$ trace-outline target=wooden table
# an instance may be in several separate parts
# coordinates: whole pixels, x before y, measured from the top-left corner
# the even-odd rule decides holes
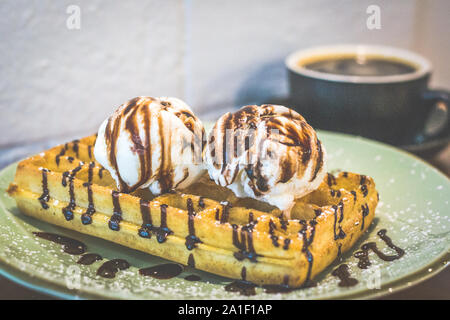
[[[411,287],[384,297],[380,299],[443,299],[450,300],[450,268],[447,269],[438,274],[430,279]],[[55,299],[55,298],[26,288],[7,279],[0,276],[0,299],[33,299],[37,300],[50,299]],[[424,159],[439,169],[450,177],[450,145],[448,145],[446,149],[436,156],[430,159]],[[42,150],[46,147],[39,146],[34,148],[37,150]],[[2,163],[0,161],[0,167],[2,167]]]

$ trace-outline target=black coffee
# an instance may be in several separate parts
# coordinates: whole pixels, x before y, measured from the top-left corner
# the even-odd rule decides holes
[[[339,57],[337,58],[329,57],[304,64],[303,67],[312,70],[320,72],[343,75],[366,76],[384,76],[405,74],[413,72],[417,70],[412,66],[400,61],[385,59],[386,58],[370,57]]]

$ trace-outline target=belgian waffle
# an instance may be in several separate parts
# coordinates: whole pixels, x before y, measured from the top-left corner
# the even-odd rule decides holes
[[[96,162],[92,152],[96,136],[90,136],[51,149],[22,161],[18,165],[14,182],[8,187],[8,193],[15,199],[20,210],[25,214],[50,223],[111,241],[205,271],[231,278],[245,280],[262,285],[278,284],[296,287],[306,284],[341,254],[350,248],[372,222],[378,201],[378,196],[373,179],[367,176],[342,171],[336,177],[329,173],[318,189],[297,201],[288,221],[277,208],[255,200],[236,198],[228,189],[218,186],[206,176],[187,189],[154,197],[147,191],[139,190],[130,194],[118,192],[115,182],[106,170]]]

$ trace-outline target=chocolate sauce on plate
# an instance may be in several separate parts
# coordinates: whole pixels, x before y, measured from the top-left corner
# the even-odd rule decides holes
[[[63,251],[69,254],[76,255],[78,255],[83,254],[86,250],[86,245],[80,241],[67,237],[64,236],[51,233],[43,232],[34,232],[32,233],[36,236],[55,243],[60,244],[63,246]]]
[[[183,267],[181,265],[173,263],[166,263],[168,264],[163,264],[146,268],[139,269],[139,274],[143,276],[150,276],[157,279],[169,279],[177,276],[181,273],[183,272]]]
[[[285,275],[283,280],[283,284],[279,285],[263,285],[262,287],[264,288],[265,292],[266,293],[270,294],[281,293],[288,293],[293,291],[295,289],[290,287],[289,288],[288,282],[289,284],[289,276],[287,275]]]
[[[235,280],[225,286],[225,290],[228,292],[237,292],[245,296],[251,296],[256,295],[256,291],[255,288],[258,287],[254,284],[246,281],[240,280]]]
[[[341,280],[340,281],[338,285],[341,287],[349,287],[354,286],[358,284],[358,280],[354,278],[351,277],[348,266],[349,265],[343,264],[336,269],[332,272],[332,275],[337,277]]]
[[[86,253],[81,256],[77,262],[78,264],[89,265],[93,264],[94,262],[99,261],[103,259],[101,255],[94,253]]]
[[[370,242],[366,243],[361,246],[361,251],[355,252],[354,257],[359,258],[358,267],[362,269],[367,269],[371,264],[369,257],[369,251],[372,250],[378,257],[384,261],[393,261],[401,258],[405,253],[405,251],[393,244],[392,240],[386,234],[386,229],[382,229],[377,232],[377,234],[386,244],[389,247],[395,251],[397,255],[387,255],[380,251],[377,246],[375,242]]]
[[[189,275],[184,278],[184,279],[188,281],[200,281],[201,279],[201,277],[197,275]]]
[[[131,266],[130,265],[126,260],[120,259],[114,259],[106,262],[101,265],[97,271],[97,275],[98,275],[105,278],[114,278],[116,274],[119,270],[123,270],[127,269]]]

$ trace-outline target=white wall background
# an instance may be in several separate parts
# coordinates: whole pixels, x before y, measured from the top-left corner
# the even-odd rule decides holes
[[[86,135],[96,131],[99,124],[120,104],[137,95],[176,96],[186,100],[203,119],[214,118],[227,109],[287,93],[286,77],[283,60],[291,51],[315,45],[338,43],[371,43],[391,45],[414,50],[428,57],[435,64],[432,86],[450,88],[450,68],[448,63],[450,44],[448,40],[450,4],[448,0],[399,0],[395,1],[367,0],[352,1],[320,0],[313,1],[293,0],[277,1],[271,0],[233,1],[203,0],[167,1],[147,0],[143,1],[69,0],[48,1],[2,0],[0,4],[0,125],[0,147],[15,146],[57,137],[63,138]],[[366,9],[371,3],[381,7],[381,30],[368,30],[366,26]],[[68,5],[78,5],[81,9],[81,30],[69,30],[66,26]]]

